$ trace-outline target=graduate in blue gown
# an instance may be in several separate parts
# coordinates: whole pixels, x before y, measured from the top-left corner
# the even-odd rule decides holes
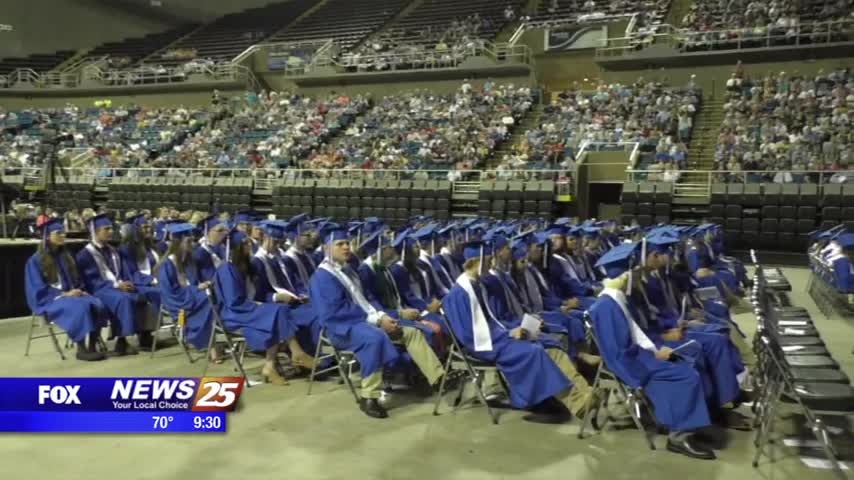
[[[389,267],[397,261],[398,257],[395,247],[399,246],[404,240],[405,236],[398,236],[394,242],[381,231],[376,231],[368,236],[362,243],[360,248],[367,256],[358,269],[358,273],[366,299],[378,310],[382,311],[397,321],[400,325],[418,328],[424,334],[427,341],[438,352],[444,351],[444,341],[441,334],[444,324],[438,316],[434,314],[423,315],[418,310],[405,307],[401,301],[401,297]]]
[[[88,226],[92,237],[91,242],[78,252],[76,259],[77,266],[86,291],[100,300],[110,314],[111,336],[118,337],[115,346],[115,353],[120,356],[139,353],[128,343],[126,337],[137,334],[142,347],[150,346],[151,332],[155,326],[156,313],[149,306],[145,296],[141,295],[125,273],[118,252],[109,243],[113,236],[113,223],[106,214],[101,214],[89,219]]]
[[[324,324],[329,339],[337,348],[352,351],[358,359],[362,375],[360,407],[365,414],[374,418],[386,418],[388,413],[378,400],[382,389],[383,367],[392,365],[400,356],[392,341],[400,342],[430,385],[436,385],[442,377],[443,371],[442,365],[418,329],[400,325],[395,319],[374,307],[367,299],[357,273],[350,268],[348,261],[351,251],[350,241],[345,230],[331,230],[325,238],[326,252],[325,258],[311,279],[310,294],[318,316]]]
[[[826,258],[825,262],[831,266],[833,274],[833,283],[835,288],[839,291],[847,293],[854,293],[854,267],[852,267],[851,255],[854,250],[854,234],[845,233],[836,237],[836,243],[841,247],[842,251],[833,253]]]
[[[158,264],[160,257],[156,250],[152,225],[143,213],[126,219],[127,232],[118,250],[122,263],[122,270],[126,276],[134,285],[137,291],[145,297],[155,312],[159,312],[161,303],[160,290],[157,285],[157,279],[153,272],[154,267]]]
[[[668,450],[695,458],[710,459],[716,458],[713,451],[697,443],[690,433],[708,426],[711,422],[702,380],[692,364],[680,359],[669,346],[658,347],[643,332],[631,312],[628,300],[624,292],[632,282],[632,264],[638,245],[634,243],[626,243],[614,248],[602,256],[595,266],[605,268],[608,278],[603,281],[604,288],[589,312],[600,352],[607,367],[616,374],[618,378],[630,388],[640,388],[653,405],[653,412],[658,424],[670,430],[667,445]]]
[[[313,255],[313,251],[316,246],[315,241],[317,232],[313,224],[306,221],[306,214],[294,217],[289,221],[287,230],[291,243],[283,260],[290,271],[296,271],[299,278],[295,279],[307,290],[312,276],[317,267],[317,264]]]
[[[464,247],[465,264],[464,270],[443,302],[444,310],[455,336],[468,353],[485,361],[494,362],[509,385],[511,403],[515,408],[527,409],[537,406],[553,398],[561,402],[577,417],[582,417],[599,400],[583,377],[579,375],[566,353],[558,348],[547,348],[534,338],[537,332],[528,332],[520,328],[508,329],[492,314],[481,279],[491,255],[489,247],[481,242],[471,242]]]
[[[556,295],[565,300],[570,299],[576,299],[582,309],[587,309],[596,299],[592,296],[593,290],[581,280],[575,266],[566,255],[567,245],[566,229],[559,225],[552,225],[546,232],[548,236],[548,241],[545,245],[543,259],[548,280]]]
[[[286,346],[290,349],[292,361],[297,365],[310,367],[313,363],[313,358],[303,350],[296,338],[297,325],[288,307],[277,303],[256,301],[255,282],[251,265],[252,247],[250,239],[240,231],[234,229],[226,239],[225,251],[228,261],[216,269],[214,287],[218,302],[219,314],[226,329],[239,332],[244,336],[248,348],[253,351],[265,351],[265,361],[261,373],[265,381],[278,385],[288,384],[280,371],[278,356],[281,347]]]
[[[212,281],[200,281],[197,269],[192,258],[194,243],[193,232],[195,227],[190,224],[175,223],[167,226],[167,235],[169,239],[169,246],[157,268],[157,277],[164,308],[174,320],[183,315],[184,319],[183,335],[187,342],[198,350],[205,350],[208,346],[213,325],[213,310],[209,295]],[[218,360],[217,356],[211,351],[214,360]]]
[[[264,236],[251,261],[256,293],[254,300],[264,302],[272,302],[280,304],[288,310],[291,320],[297,327],[297,339],[304,350],[308,352],[315,352],[320,335],[321,325],[307,295],[299,293],[294,285],[295,274],[287,269],[279,252],[281,243],[286,237],[287,223],[279,221],[263,221],[258,226],[264,230]],[[296,359],[297,366],[310,368],[311,364],[305,365],[299,363],[300,359]]]
[[[418,242],[418,256],[416,263],[421,271],[425,272],[429,278],[432,289],[432,295],[439,300],[445,296],[453,283],[454,279],[447,273],[439,260],[434,258],[436,247],[436,242],[438,235],[438,225],[434,224],[428,224],[412,234],[413,238]]]
[[[462,243],[459,239],[458,224],[452,223],[439,229],[437,233],[442,244],[439,251],[433,258],[440,263],[451,279],[451,288],[462,271]]]
[[[41,225],[43,240],[40,244],[37,252],[28,259],[25,269],[25,287],[27,304],[34,314],[43,316],[64,330],[77,346],[76,359],[86,361],[104,360],[105,355],[97,350],[97,343],[100,329],[106,325],[107,312],[100,300],[84,291],[78,273],[75,261],[64,245],[65,239],[65,230],[61,219],[51,219]],[[85,342],[88,336],[89,342],[88,348]]]
[[[228,234],[229,230],[228,226],[220,219],[219,215],[213,214],[201,221],[197,226],[202,232],[202,237],[199,241],[193,252],[193,260],[198,270],[200,281],[209,281],[213,279],[217,269],[226,263],[226,257],[224,249],[224,242]]]
[[[438,313],[441,307],[441,303],[438,298],[431,274],[426,268],[419,264],[420,251],[416,240],[411,236],[411,232],[406,231],[398,234],[403,240],[394,243],[400,260],[389,267],[401,299],[402,305],[407,308],[415,309],[425,315]]]

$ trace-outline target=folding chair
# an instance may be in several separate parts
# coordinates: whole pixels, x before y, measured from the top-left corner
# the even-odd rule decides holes
[[[359,397],[351,379],[353,367],[357,362],[352,352],[340,350],[335,347],[328,338],[324,327],[321,331],[314,357],[315,361],[309,377],[309,383],[307,395],[311,395],[313,384],[317,376],[330,372],[337,369],[343,380],[347,385],[357,403],[359,402]],[[322,361],[335,358],[335,364],[324,369],[318,370],[318,366]],[[324,346],[331,349],[331,353],[323,353]]]
[[[590,410],[583,419],[578,435],[578,439],[583,439],[588,425],[592,425],[594,429],[601,430],[611,417],[606,417],[606,423],[598,424],[598,417],[599,411],[603,406],[607,410],[608,403],[612,395],[620,402],[624,402],[635,426],[644,436],[651,450],[656,450],[654,439],[655,433],[649,435],[641,420],[641,406],[645,407],[651,414],[654,412],[646,400],[642,388],[631,388],[621,381],[606,365],[604,359],[599,364],[591,388],[595,391],[605,391],[601,404]],[[589,315],[585,312],[584,319],[587,330],[588,341],[595,347],[597,352],[601,352],[597,338]]]
[[[64,352],[58,341],[57,335],[53,328],[54,324],[47,316],[37,316],[36,314],[32,314],[28,332],[25,356],[29,356],[31,342],[36,339],[47,338],[51,338],[54,348],[63,361],[66,359]],[[34,330],[38,327],[46,327],[47,333],[38,335],[34,335]]]
[[[158,311],[156,327],[152,333],[152,342],[150,358],[154,358],[157,347],[158,339],[158,334],[163,330],[168,330],[171,335],[176,339],[187,357],[190,363],[194,363],[195,360],[190,352],[184,336],[183,327],[179,325],[176,319],[161,305],[160,311]],[[166,317],[170,318],[170,322],[163,322]]]
[[[245,380],[247,388],[252,386],[244,367],[244,362],[246,347],[245,338],[238,332],[231,332],[225,326],[219,313],[218,304],[213,288],[212,293],[209,298],[212,305],[214,321],[208,346],[205,365],[202,376],[205,376],[210,364],[210,352],[215,348],[217,335],[221,336],[226,346],[226,351],[229,355],[235,364],[235,368]]]
[[[470,379],[474,385],[479,399],[486,407],[493,424],[498,425],[498,414],[489,404],[483,391],[482,384],[485,373],[492,372],[496,375],[504,391],[509,395],[509,389],[503,376],[495,364],[478,359],[469,354],[460,344],[443,313],[441,317],[446,329],[450,333],[451,343],[448,354],[433,413],[435,415],[439,415],[439,409],[445,389],[446,382],[452,374],[461,374],[463,378]],[[465,389],[466,382],[462,382],[454,404],[454,412],[459,408]]]

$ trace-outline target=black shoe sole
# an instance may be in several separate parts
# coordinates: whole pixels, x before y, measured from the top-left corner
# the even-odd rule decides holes
[[[703,460],[715,460],[716,456],[712,453],[711,456],[697,455],[679,447],[674,445],[668,441],[666,447],[667,450],[673,453],[684,455],[691,458]]]

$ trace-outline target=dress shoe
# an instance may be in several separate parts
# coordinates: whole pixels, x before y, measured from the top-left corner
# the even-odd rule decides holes
[[[752,431],[752,420],[748,417],[734,410],[726,410],[719,416],[718,423],[725,428],[740,431]]]
[[[666,447],[668,451],[685,455],[692,458],[708,460],[716,459],[716,456],[713,451],[698,445],[689,438],[691,437],[685,437],[683,440],[675,441],[668,439]]]
[[[87,349],[85,343],[81,341],[77,346],[76,359],[83,361],[98,361],[103,360],[107,357],[104,353]]]
[[[114,355],[119,356],[136,355],[139,353],[137,349],[128,343],[127,339],[125,337],[121,337],[116,340],[114,351]]]
[[[359,402],[360,408],[364,413],[370,417],[381,419],[388,417],[388,414],[384,407],[380,404],[378,399],[368,398],[361,398]]]
[[[137,335],[140,348],[148,350],[152,349],[153,343],[153,336],[151,332],[139,332]]]

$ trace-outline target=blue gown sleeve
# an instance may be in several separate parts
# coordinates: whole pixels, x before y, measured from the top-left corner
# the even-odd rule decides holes
[[[122,278],[126,278],[135,285],[140,286],[149,286],[153,283],[154,277],[150,275],[145,274],[140,271],[135,261],[131,257],[128,247],[126,245],[122,245],[118,248],[118,252],[121,262]]]
[[[188,309],[192,307],[196,296],[199,291],[196,285],[191,284],[185,287],[180,284],[176,267],[171,260],[166,260],[161,263],[158,273],[158,284],[160,288],[163,303],[169,310],[176,311],[182,309]]]
[[[213,264],[213,261],[209,253],[200,246],[195,246],[193,252],[192,257],[197,269],[199,277],[201,281],[208,281],[213,280],[216,270]]]
[[[851,264],[849,258],[838,258],[833,263],[834,275],[836,282],[836,288],[841,291],[846,292],[850,292],[854,291],[854,276],[851,275]]]
[[[401,302],[406,306],[417,310],[421,312],[427,309],[427,303],[422,299],[415,295],[410,286],[409,279],[409,275],[406,269],[399,265],[394,265],[389,267],[401,297]]]
[[[628,326],[627,320],[613,300],[609,298],[602,297],[589,310],[590,315],[600,352],[607,366],[625,383],[634,389],[646,385],[651,373],[645,368],[640,360],[639,356],[652,353],[641,349],[632,339]]]
[[[254,302],[246,297],[245,286],[236,268],[231,263],[225,263],[215,271],[216,287],[217,294],[220,302],[223,307],[235,313],[246,313],[254,311],[255,307]]]
[[[90,253],[84,248],[79,251],[76,257],[76,261],[80,277],[87,292],[94,293],[104,288],[113,288],[112,284],[102,278],[94,259]]]
[[[310,280],[310,297],[317,316],[328,328],[337,330],[339,334],[347,326],[367,320],[367,315],[359,306],[352,301],[339,281],[330,274],[322,269],[318,269]]]

